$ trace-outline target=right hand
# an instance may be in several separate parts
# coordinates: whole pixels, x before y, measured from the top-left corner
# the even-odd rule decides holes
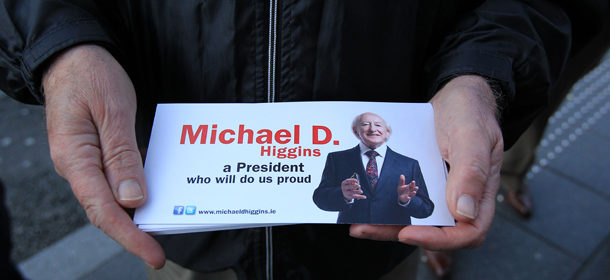
[[[401,203],[404,204],[408,203],[413,197],[415,197],[419,188],[416,186],[415,181],[410,182],[407,186],[406,182],[405,176],[401,174],[399,178],[399,184],[397,188],[398,198]]]
[[[124,208],[135,208],[142,205],[146,199],[146,184],[142,161],[135,139],[136,94],[130,79],[122,67],[104,48],[93,45],[79,45],[66,50],[57,56],[43,75],[43,84],[45,96],[47,127],[52,160],[58,173],[68,180],[75,195],[86,212],[90,221],[133,254],[139,257],[155,270],[163,267],[165,260],[163,249],[151,236],[138,229]]]
[[[504,144],[499,124],[496,118],[496,104],[494,94],[484,78],[471,75],[463,75],[450,80],[430,101],[434,108],[435,130],[441,155],[450,166],[446,187],[446,200],[449,210],[456,221],[456,225],[443,227],[419,226],[370,225],[360,224],[350,226],[350,236],[380,240],[393,240],[422,247],[429,250],[442,251],[464,248],[475,248],[483,243],[494,218],[495,200],[500,183],[500,171]]]
[[[353,199],[366,199],[366,196],[362,195],[363,193],[357,179],[353,178],[349,178],[349,179],[344,180],[341,185],[341,187],[343,194],[344,198],[346,201],[350,201]]]

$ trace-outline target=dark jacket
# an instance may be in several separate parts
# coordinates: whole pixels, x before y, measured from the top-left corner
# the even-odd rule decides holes
[[[313,194],[313,199],[316,205],[322,210],[339,212],[337,223],[358,224],[387,224],[410,225],[411,221],[410,217],[425,218],[431,215],[435,207],[429,197],[425,181],[417,160],[405,156],[395,152],[388,147],[379,180],[374,191],[370,186],[362,162],[359,144],[355,147],[347,150],[330,153],[327,158],[320,184]],[[341,188],[341,181],[351,177],[355,172],[359,175],[361,188],[366,199],[356,200],[351,204],[346,203]],[[407,184],[414,180],[419,190],[406,207],[400,206],[398,200],[397,185],[399,187],[400,175],[404,175]]]
[[[599,27],[603,1],[571,1],[575,7],[555,5],[546,1],[413,1],[280,1],[274,17],[269,15],[275,6],[266,1],[154,1],[31,0],[19,1],[3,0],[0,10],[0,89],[18,100],[29,103],[44,103],[40,90],[41,72],[49,58],[62,49],[78,43],[91,42],[106,46],[121,63],[131,77],[139,97],[140,140],[146,143],[155,104],[159,102],[251,102],[317,100],[360,100],[426,102],[446,80],[460,73],[474,73],[498,80],[506,100],[502,126],[506,146],[510,146],[544,105],[548,94],[568,56],[572,41],[578,48]]]
[[[458,74],[471,73],[489,77],[502,91],[502,130],[507,148],[511,145],[541,109],[570,52],[569,48],[587,40],[599,24],[602,1],[564,1],[576,6],[557,5],[547,1],[475,0],[465,1],[443,0],[408,1],[325,1],[317,0],[295,1],[251,1],[73,0],[2,0],[0,7],[0,89],[17,100],[28,103],[45,103],[40,89],[42,73],[53,55],[74,44],[93,43],[106,47],[124,67],[132,80],[138,96],[137,128],[139,144],[146,146],[157,102],[276,102],[310,100],[356,100],[425,102],[449,79]],[[264,278],[266,260],[271,252],[277,278],[352,279],[373,278],[390,269],[412,251],[411,247],[400,244],[358,240],[349,237],[345,226],[316,226],[312,225],[256,229],[159,237],[169,259],[200,271],[211,271],[233,267],[240,277]],[[354,270],[350,268],[365,266],[372,269]],[[370,255],[383,256],[370,260]]]

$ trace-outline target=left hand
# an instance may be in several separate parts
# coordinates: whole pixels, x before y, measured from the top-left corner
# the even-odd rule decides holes
[[[69,181],[75,196],[85,210],[91,223],[120,244],[129,252],[139,257],[152,268],[159,269],[165,264],[166,259],[163,249],[155,239],[137,227],[125,209],[139,207],[146,202],[146,184],[141,155],[138,150],[135,136],[136,96],[132,82],[123,68],[106,49],[96,45],[77,45],[65,50],[55,58],[43,76],[43,83],[45,91],[46,115],[50,152],[57,172]]]
[[[407,185],[405,185],[405,176],[401,174],[400,178],[399,185],[397,189],[399,202],[400,201],[403,205],[407,203],[416,195],[418,188],[415,184],[415,181],[413,181]]]
[[[451,167],[448,176],[446,190],[446,199],[449,210],[457,222],[454,227],[352,225],[349,234],[355,237],[379,240],[392,240],[422,247],[431,250],[450,250],[462,248],[475,248],[482,244],[493,220],[495,205],[495,197],[499,187],[500,171],[504,146],[501,131],[495,116],[496,105],[493,93],[484,79],[478,76],[467,75],[454,78],[441,89],[430,102],[434,106],[435,127],[440,151],[443,158]]]

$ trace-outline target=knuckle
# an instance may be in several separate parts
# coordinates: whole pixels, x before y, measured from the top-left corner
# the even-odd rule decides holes
[[[92,224],[98,228],[100,228],[102,221],[102,216],[97,205],[93,202],[94,200],[89,194],[83,193],[78,193],[75,189],[75,194],[79,200],[82,207],[85,211],[89,220]]]
[[[105,168],[111,168],[115,167],[124,168],[134,168],[138,167],[142,164],[141,159],[139,152],[136,148],[131,145],[121,145],[103,150],[103,164]]]
[[[481,235],[474,238],[470,244],[465,248],[470,249],[475,249],[482,245],[484,243],[485,239],[485,235]]]
[[[467,245],[463,246],[466,249],[475,249],[482,245],[484,242],[486,238],[487,231],[484,231],[477,234],[473,234],[471,239],[469,241],[468,239]]]
[[[471,162],[465,165],[461,171],[463,175],[468,181],[475,182],[481,184],[486,184],[489,174],[489,166],[483,160],[476,159]]]

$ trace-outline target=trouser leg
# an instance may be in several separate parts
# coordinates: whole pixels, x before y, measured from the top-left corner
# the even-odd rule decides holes
[[[548,114],[545,114],[538,117],[519,139],[510,150],[504,152],[504,156],[501,171],[501,186],[506,191],[516,191],[522,189],[522,183],[535,158],[535,152],[543,134],[548,118]]]
[[[238,280],[236,273],[231,269],[210,273],[200,273],[190,270],[179,265],[167,259],[165,266],[159,270],[154,270],[148,267],[147,268],[148,280],[164,280],[168,279],[177,280]]]
[[[610,21],[607,20],[599,34],[588,44],[581,49],[574,57],[569,60],[555,87],[551,92],[547,108],[536,118],[532,124],[510,150],[505,152],[501,173],[501,182],[503,189],[507,191],[514,190],[518,190],[523,187],[523,182],[528,171],[534,161],[536,149],[542,137],[549,118],[559,107],[576,82],[582,77],[597,66],[608,50],[610,43]],[[610,5],[608,5],[608,10],[606,14],[610,15]]]
[[[5,190],[3,182],[0,179],[0,249],[0,274],[3,275],[4,279],[22,279],[22,277],[14,265],[11,258],[11,254],[12,244],[11,234],[10,217],[7,209],[5,205]]]
[[[417,277],[417,272],[419,261],[419,249],[416,249],[411,255],[398,265],[391,271],[380,278],[379,280],[391,280],[395,279],[408,280],[415,280]]]

